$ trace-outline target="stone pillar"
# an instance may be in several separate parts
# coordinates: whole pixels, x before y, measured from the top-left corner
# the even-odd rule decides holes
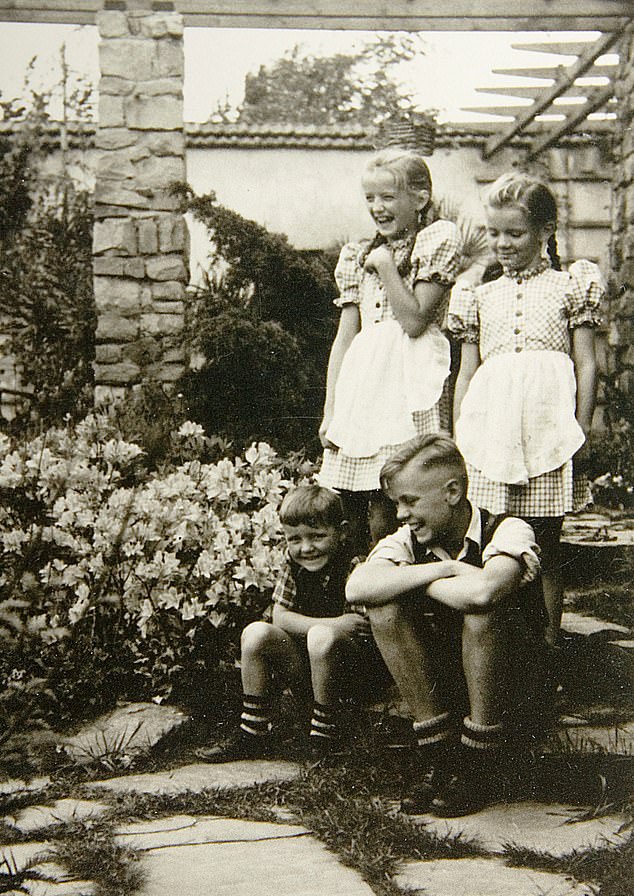
[[[611,251],[613,272],[615,276],[615,287],[610,309],[610,324],[609,341],[612,352],[612,362],[619,381],[620,388],[630,395],[634,394],[634,23],[630,23],[624,33],[620,49],[620,64],[615,87],[618,104],[615,144],[615,164],[613,200],[613,225]]]
[[[188,236],[185,222],[169,192],[170,183],[186,180],[183,111],[184,52],[182,15],[171,12],[155,12],[141,7],[118,11],[101,11],[97,21],[100,37],[100,78],[93,249],[94,285],[97,316],[95,375],[97,402],[106,396],[123,397],[128,387],[146,380],[172,385],[185,368],[183,337],[185,288],[188,277]]]

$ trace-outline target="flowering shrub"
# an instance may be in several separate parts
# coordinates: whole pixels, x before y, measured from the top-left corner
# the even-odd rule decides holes
[[[157,470],[147,469],[141,447],[120,437],[112,413],[94,413],[73,427],[54,429],[18,448],[0,436],[0,636],[4,644],[0,663],[6,700],[36,680],[39,703],[43,694],[56,702],[56,714],[80,715],[90,708],[100,710],[120,696],[193,699],[197,688],[213,691],[213,674],[234,665],[240,629],[265,607],[283,558],[282,532],[276,510],[292,479],[305,477],[311,470],[299,462],[282,460],[267,443],[253,443],[240,457],[205,460],[218,442],[207,438],[199,425],[186,421],[172,436],[171,458]]]
[[[592,498],[595,504],[604,507],[621,510],[634,508],[634,486],[628,483],[621,474],[605,473],[591,481]]]

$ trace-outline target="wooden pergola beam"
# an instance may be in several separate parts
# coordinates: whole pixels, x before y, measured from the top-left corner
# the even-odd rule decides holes
[[[532,0],[529,13],[525,0],[446,0],[443,5],[434,0],[172,0],[127,0],[77,0],[0,0],[0,21],[79,24],[93,24],[100,9],[153,8],[160,10],[172,9],[183,14],[185,26],[276,28],[303,28],[369,30],[479,31],[618,30],[623,19],[632,16],[632,0]]]
[[[571,133],[586,119],[588,115],[602,108],[612,97],[614,90],[611,86],[597,90],[588,96],[587,102],[582,106],[576,107],[577,111],[569,113],[564,120],[548,131],[544,136],[537,140],[531,145],[528,155],[528,159],[534,159],[541,153],[557,143],[559,139]]]
[[[488,141],[483,152],[483,158],[488,159],[498,150],[508,143],[512,138],[523,130],[535,117],[543,112],[574,83],[575,79],[581,76],[591,68],[597,58],[607,52],[609,48],[620,39],[621,31],[603,34],[598,40],[587,48],[573,65],[561,69],[553,85],[545,90],[535,101],[516,117],[515,122],[500,134],[495,136]]]

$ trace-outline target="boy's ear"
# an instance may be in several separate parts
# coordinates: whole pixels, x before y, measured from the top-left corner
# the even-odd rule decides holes
[[[556,232],[556,226],[555,222],[546,222],[542,227],[542,237],[546,243],[550,237]]]
[[[350,533],[350,524],[348,520],[343,520],[339,527],[339,532],[341,541],[343,541],[349,537]]]
[[[464,488],[462,483],[459,478],[455,477],[448,480],[445,485],[447,503],[451,506],[456,506],[461,501],[464,496]]]

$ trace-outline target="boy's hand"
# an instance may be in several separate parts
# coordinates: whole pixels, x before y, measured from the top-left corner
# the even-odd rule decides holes
[[[332,623],[337,629],[352,636],[356,636],[363,637],[371,635],[371,628],[368,620],[364,617],[356,613],[347,613],[337,617],[333,618]]]

